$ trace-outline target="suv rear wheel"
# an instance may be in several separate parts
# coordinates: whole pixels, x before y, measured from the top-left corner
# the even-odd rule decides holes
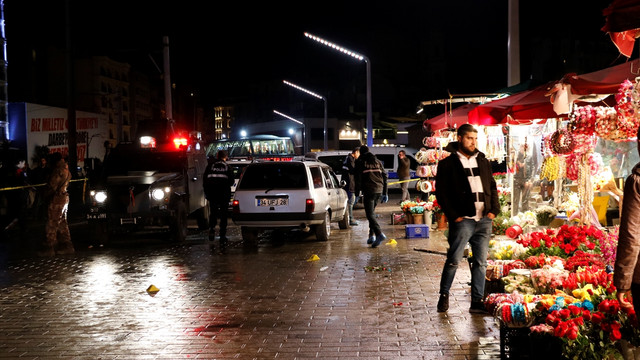
[[[327,241],[330,235],[331,231],[330,213],[329,212],[325,212],[325,218],[322,224],[316,225],[315,229],[315,233],[318,241]]]
[[[241,233],[244,245],[250,247],[257,246],[258,240],[258,230],[252,228],[246,227],[241,227]]]
[[[345,229],[349,228],[349,216],[347,212],[345,210],[343,218],[340,220],[338,224],[340,229]]]

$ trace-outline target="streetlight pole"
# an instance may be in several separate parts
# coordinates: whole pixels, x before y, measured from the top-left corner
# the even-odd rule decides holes
[[[303,152],[302,150],[303,155],[305,154],[306,142],[307,137],[306,136],[306,125],[302,122],[296,119],[277,111],[274,109],[273,111],[274,113],[283,117],[287,119],[295,122],[303,126],[303,133],[302,131],[303,139]]]
[[[324,151],[328,151],[328,144],[327,133],[328,129],[327,106],[327,101],[326,97],[320,95],[285,80],[283,80],[283,83],[294,88],[324,101],[324,114],[323,141],[323,147]]]
[[[365,62],[366,66],[366,117],[367,139],[367,146],[373,146],[373,136],[372,113],[371,77],[371,67],[370,60],[365,55],[349,50],[329,41],[306,32],[303,34],[308,38],[309,38],[324,45],[339,51],[354,58]]]

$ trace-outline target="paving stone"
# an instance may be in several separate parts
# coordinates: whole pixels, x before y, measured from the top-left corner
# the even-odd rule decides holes
[[[440,276],[447,244],[442,231],[432,231],[429,239],[405,239],[404,225],[389,225],[389,213],[398,211],[393,192],[391,202],[377,206],[380,224],[389,239],[396,238],[397,246],[383,244],[374,249],[366,245],[367,229],[363,210],[356,208],[355,214],[361,225],[343,231],[335,224],[329,242],[317,242],[314,237],[268,235],[260,237],[257,248],[249,249],[242,245],[239,229],[231,224],[229,229],[230,245],[223,254],[215,242],[209,242],[205,233],[192,229],[185,243],[176,244],[152,238],[121,238],[102,248],[88,248],[91,235],[80,222],[71,227],[77,254],[43,259],[33,256],[15,240],[3,240],[0,247],[0,359],[49,359],[58,358],[89,359],[358,359],[500,359],[498,326],[490,316],[469,315],[470,294],[468,265],[459,268],[451,293],[450,310],[445,314],[435,312]],[[152,297],[145,289],[153,284],[161,290]],[[387,267],[386,271],[366,271],[376,267]],[[318,255],[319,261],[305,261],[314,254]]]

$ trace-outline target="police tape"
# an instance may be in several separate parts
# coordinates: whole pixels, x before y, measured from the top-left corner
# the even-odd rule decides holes
[[[393,185],[403,183],[409,182],[416,181],[420,180],[420,178],[416,178],[414,179],[405,180],[394,182],[390,182],[386,185]]]
[[[0,192],[3,191],[15,190],[26,189],[43,186],[48,185],[45,183],[41,183],[43,184],[37,184],[21,186],[12,187],[0,188]],[[84,181],[85,183],[84,185],[86,186],[86,182],[88,181],[88,178],[84,178],[80,179],[74,179],[69,181],[72,182]]]

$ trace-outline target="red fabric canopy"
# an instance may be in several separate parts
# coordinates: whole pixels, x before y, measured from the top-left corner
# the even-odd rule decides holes
[[[606,19],[605,24],[601,30],[608,33],[621,54],[629,58],[631,57],[636,38],[640,37],[640,0],[613,0],[609,7],[603,10],[603,14]]]
[[[552,83],[548,83],[528,90],[516,93],[508,97],[477,106],[477,107],[469,112],[468,119],[469,123],[477,125],[492,125],[508,123],[513,124],[527,124],[536,119],[541,119],[556,118],[560,117],[555,112],[548,96]]]
[[[571,85],[571,93],[578,95],[603,94],[615,94],[622,83],[627,79],[632,80],[638,75],[640,64],[635,60],[594,72],[580,75],[573,73],[565,75],[560,83]]]
[[[443,129],[457,127],[468,122],[468,113],[473,109],[479,105],[472,103],[468,103],[458,107],[454,109],[450,112],[446,112],[442,114],[426,120],[423,123],[423,127],[432,131],[442,130]]]

